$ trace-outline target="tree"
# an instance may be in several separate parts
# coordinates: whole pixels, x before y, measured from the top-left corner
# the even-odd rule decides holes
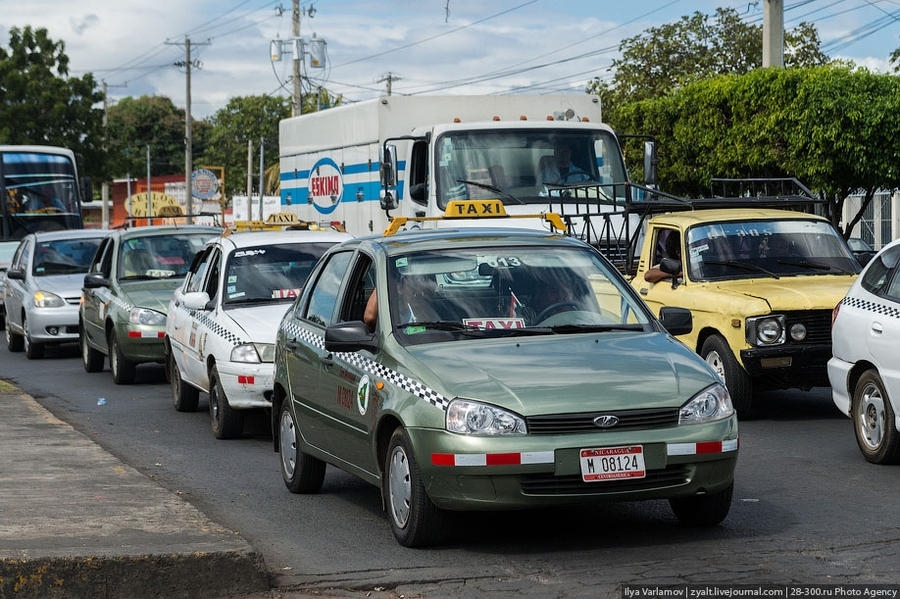
[[[45,28],[33,29],[27,25],[24,29],[13,27],[9,30],[9,49],[0,47],[0,143],[13,144],[43,144],[69,147],[82,158],[84,174],[101,178],[107,175],[105,155],[103,151],[102,110],[97,107],[104,98],[91,73],[78,78],[69,76],[69,62],[64,43],[51,41]]]
[[[712,23],[709,16],[699,12],[682,17],[679,21],[651,28],[639,35],[623,40],[620,45],[621,58],[615,59],[609,69],[614,74],[610,84],[595,78],[587,87],[587,92],[601,95],[606,113],[605,120],[615,124],[617,111],[627,103],[666,95],[692,82],[718,75],[747,73],[762,66],[762,25],[747,25],[733,8],[719,8]],[[820,39],[814,25],[802,23],[795,28],[785,32],[785,66],[789,68],[821,65],[828,63],[828,57],[820,51]]]
[[[746,178],[751,177],[795,176],[825,199],[829,217],[837,226],[846,196],[862,191],[866,196],[861,211],[843,227],[847,236],[878,188],[900,188],[900,151],[893,138],[900,125],[900,77],[877,74],[839,64],[801,69],[758,69],[747,74],[721,76],[689,84],[665,96],[623,106],[620,117],[623,128],[650,132],[660,141],[660,188],[684,195],[704,195],[712,177]]]

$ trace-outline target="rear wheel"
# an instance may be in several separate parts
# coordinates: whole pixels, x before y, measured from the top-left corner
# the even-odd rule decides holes
[[[408,435],[403,428],[398,428],[392,435],[386,456],[383,471],[383,495],[393,533],[400,544],[409,547],[419,547],[431,545],[440,539],[443,529],[443,513],[432,502],[426,493]]]
[[[279,449],[281,460],[281,470],[284,482],[288,489],[294,493],[317,493],[321,488],[324,480],[326,465],[323,461],[302,452],[300,448],[299,433],[296,422],[290,408],[290,400],[286,398],[281,407],[279,422]]]
[[[23,330],[23,343],[25,354],[28,359],[40,359],[44,357],[44,344],[36,343],[31,339],[29,329],[29,324],[26,316],[23,314],[22,320]]]
[[[171,353],[167,353],[167,371],[173,398],[173,403],[176,411],[183,412],[196,412],[198,407],[200,391],[182,379],[176,359]]]
[[[724,490],[716,493],[669,499],[670,505],[677,518],[685,524],[693,526],[711,526],[716,525],[723,521],[729,512],[732,501],[734,486],[733,482]]]
[[[730,394],[733,406],[741,418],[752,418],[753,391],[750,377],[738,362],[724,338],[719,335],[712,335],[704,341],[701,351],[701,355],[704,359],[722,379]]]
[[[12,352],[21,352],[23,348],[23,337],[13,332],[10,327],[9,321],[9,315],[7,314],[6,318],[5,335],[8,349]]]
[[[103,370],[105,358],[105,355],[99,351],[91,347],[84,329],[84,323],[82,322],[80,328],[80,341],[82,360],[85,371],[91,373],[99,372]]]
[[[879,374],[874,370],[867,370],[858,380],[853,393],[851,411],[857,443],[867,461],[878,464],[892,464],[900,461],[900,436],[895,425],[895,414],[889,397]]]
[[[216,439],[229,439],[241,436],[243,429],[243,415],[240,411],[232,409],[229,404],[215,366],[212,366],[209,377],[209,403],[212,429]]]
[[[134,383],[136,372],[136,364],[123,355],[117,336],[114,330],[110,330],[108,341],[110,364],[114,382],[121,385]]]

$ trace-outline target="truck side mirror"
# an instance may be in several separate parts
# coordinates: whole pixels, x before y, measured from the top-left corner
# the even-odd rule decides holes
[[[657,156],[655,142],[653,141],[646,141],[644,144],[644,164],[643,168],[645,185],[649,187],[655,187],[657,183]]]
[[[380,174],[381,184],[384,189],[389,189],[395,187],[398,179],[397,154],[397,149],[395,145],[386,145],[381,148],[380,155]]]

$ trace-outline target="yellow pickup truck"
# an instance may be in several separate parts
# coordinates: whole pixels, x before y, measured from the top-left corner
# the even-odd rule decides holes
[[[803,212],[754,207],[751,201],[728,208],[684,210],[657,214],[647,220],[643,229],[643,241],[631,284],[657,315],[662,306],[686,307],[693,313],[693,331],[678,338],[699,353],[724,380],[740,417],[751,416],[755,390],[828,386],[826,364],[831,355],[831,317],[833,308],[844,296],[861,268],[847,245],[827,219]]]

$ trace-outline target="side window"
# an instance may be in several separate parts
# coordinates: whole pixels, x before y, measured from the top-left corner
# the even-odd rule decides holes
[[[10,269],[24,269],[27,265],[27,249],[26,251],[27,242],[20,244],[16,250],[10,265]]]
[[[205,263],[208,264],[207,271],[206,282],[204,289],[211,300],[215,298],[219,290],[219,285],[220,271],[223,260],[223,254],[219,248],[215,248],[210,254],[209,260]]]
[[[205,254],[195,266],[192,270],[188,272],[184,288],[185,292],[194,292],[203,290],[203,281],[211,259],[215,252],[213,247],[209,247]]]
[[[428,157],[427,152],[428,146],[427,142],[422,141],[418,141],[413,143],[411,158],[411,164],[407,174],[408,180],[409,197],[418,204],[423,205],[427,205],[427,161]]]
[[[110,253],[110,248],[114,245],[112,239],[103,239],[98,249],[89,268],[89,273],[104,273],[102,266],[107,257]]]
[[[865,273],[861,282],[861,286],[869,292],[877,295],[881,295],[886,286],[890,281],[892,273],[896,272],[900,258],[900,246],[896,246],[885,251],[869,265]],[[895,278],[899,278],[895,274]]]
[[[344,322],[349,321],[360,321],[364,319],[364,312],[370,296],[375,288],[375,266],[371,258],[364,254],[360,253],[352,273],[343,305],[340,312],[339,320]]]
[[[321,271],[312,289],[306,311],[302,318],[318,324],[324,327],[333,323],[337,312],[336,303],[341,284],[347,272],[353,253],[349,251],[336,253],[331,256],[328,262]]]

